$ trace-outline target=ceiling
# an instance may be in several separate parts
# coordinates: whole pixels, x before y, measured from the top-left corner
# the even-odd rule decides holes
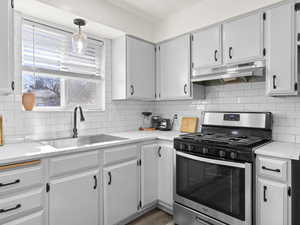
[[[45,4],[35,0],[15,0],[15,7],[16,11],[20,12],[27,17],[37,18],[41,21],[50,22],[55,25],[59,25],[70,30],[77,30],[73,23],[73,19],[78,17],[83,18],[81,17],[69,12],[66,10],[62,10],[58,8]],[[125,33],[113,28],[90,20],[89,19],[87,25],[84,27],[84,31],[97,37],[110,38],[115,38],[120,36]]]
[[[156,22],[165,18],[172,14],[177,12],[183,9],[204,0],[104,0],[114,5],[124,9],[139,16],[143,17],[147,19],[152,22]]]

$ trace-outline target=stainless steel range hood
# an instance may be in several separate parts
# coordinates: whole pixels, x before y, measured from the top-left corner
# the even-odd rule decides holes
[[[216,80],[231,80],[236,78],[249,77],[257,76],[260,77],[264,75],[265,71],[265,61],[263,60],[258,60],[260,61],[256,61],[240,64],[230,65],[226,66],[222,66],[213,68],[205,69],[193,68],[192,73],[192,82],[198,82]]]

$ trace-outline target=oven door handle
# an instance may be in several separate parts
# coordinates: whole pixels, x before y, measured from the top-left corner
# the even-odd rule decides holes
[[[190,159],[207,163],[221,165],[231,167],[242,168],[246,168],[246,167],[245,163],[238,163],[229,161],[217,160],[209,158],[205,158],[196,156],[195,155],[187,154],[182,152],[178,152],[177,150],[176,154],[183,157]]]

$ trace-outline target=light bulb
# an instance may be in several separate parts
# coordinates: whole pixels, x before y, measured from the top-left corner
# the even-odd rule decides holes
[[[80,31],[77,33],[75,33],[72,37],[72,45],[73,51],[80,54],[83,53],[84,50],[86,46],[86,42],[87,38],[85,34]]]

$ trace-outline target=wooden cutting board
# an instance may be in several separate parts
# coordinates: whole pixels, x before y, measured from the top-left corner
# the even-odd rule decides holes
[[[198,118],[196,117],[183,117],[181,121],[181,126],[180,131],[186,133],[193,133],[197,131],[198,123]]]

